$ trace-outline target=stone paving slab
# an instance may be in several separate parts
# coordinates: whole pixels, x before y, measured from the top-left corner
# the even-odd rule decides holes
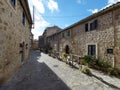
[[[47,55],[42,53],[40,57],[40,55],[39,51],[33,51],[31,54],[29,62],[23,65],[20,70],[19,69],[11,80],[10,82],[6,83],[6,84],[1,86],[0,90],[120,90],[119,88],[120,86],[120,80],[114,77],[110,77],[98,71],[92,70],[91,68],[92,73],[96,76],[91,76],[91,77],[85,74],[81,73],[78,69],[72,68],[68,65],[63,62],[60,61],[54,58],[50,57]]]
[[[120,90],[119,87],[120,80],[116,78],[109,77],[110,76],[103,75],[103,73],[93,70],[92,71],[94,75],[100,75],[96,77],[98,78],[94,77],[91,77],[84,74],[80,72],[80,71],[70,67],[70,66],[60,61],[56,61],[56,59],[53,59],[51,56],[50,59],[44,58],[44,62],[46,62],[46,63],[60,78],[73,90]],[[112,79],[114,83],[116,83],[116,79],[118,84],[113,84],[112,82],[111,84],[111,79]],[[103,77],[103,81],[105,78],[105,81],[103,82],[102,82],[101,77]],[[59,66],[56,68],[52,66],[57,65]],[[104,83],[106,82],[107,82],[108,81],[109,84]],[[106,81],[105,77],[106,78],[107,76],[107,81]],[[45,53],[43,56],[45,55],[46,57]]]
[[[109,76],[99,71],[98,71],[91,69],[92,74],[96,76],[100,79],[102,79],[100,80],[112,86],[113,87],[115,87],[119,89],[120,90],[120,79],[113,76]]]

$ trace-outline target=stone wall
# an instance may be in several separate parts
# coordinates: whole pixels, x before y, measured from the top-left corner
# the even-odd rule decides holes
[[[113,12],[112,10],[103,14],[88,20],[84,22],[73,26],[61,32],[62,34],[62,32],[66,33],[67,30],[72,30],[71,38],[70,36],[69,38],[65,37],[60,39],[60,47],[58,48],[65,48],[65,45],[69,45],[70,48],[73,54],[77,54],[78,55],[83,56],[88,54],[88,45],[96,45],[96,57],[100,59],[101,60],[107,60],[112,66],[120,69],[120,37],[120,8],[116,8],[118,9],[113,9]],[[91,31],[90,30],[86,32],[85,31],[85,24],[88,23],[90,29],[90,23],[94,21],[95,20],[99,21],[98,22],[98,28]],[[109,49],[113,49],[113,53],[111,54],[106,51]],[[114,18],[117,17],[117,19]]]
[[[32,49],[34,50],[38,50],[39,49],[38,46],[38,40],[33,40]]]
[[[42,38],[39,38],[39,46],[41,46],[42,46],[45,51],[47,51],[52,48],[55,49],[59,50],[58,49],[58,39],[56,38],[59,38],[55,36],[57,36],[56,33],[57,33],[62,30],[62,29],[57,26],[53,26],[51,27],[47,27],[44,32],[42,36],[44,38],[40,39]],[[49,43],[49,41],[50,41],[50,42]],[[40,48],[41,47],[39,47],[39,48]]]
[[[53,27],[48,27],[44,30],[46,30],[46,37],[47,37],[55,33],[56,33],[62,29],[57,26],[51,26]]]
[[[29,46],[30,26],[27,20],[27,17],[26,20],[25,25],[22,24],[22,15],[24,10],[23,9],[19,1],[20,0],[16,0],[16,6],[14,7],[11,5],[10,0],[0,0],[0,81],[1,83],[7,80],[15,71],[22,63],[21,64],[22,59],[27,60],[29,55]],[[23,43],[24,41],[24,50],[20,45],[20,44],[22,45]],[[23,50],[23,52],[20,53],[21,50]],[[23,53],[24,52],[24,55],[22,55]],[[22,58],[23,57],[25,58]]]
[[[111,65],[112,66],[116,68],[120,69],[120,5],[119,5],[120,3],[119,3],[115,5],[105,9],[84,19],[79,22],[72,25],[66,28],[62,31],[58,33],[59,38],[58,42],[59,52],[65,52],[65,48],[68,44],[69,48],[69,51],[70,53],[82,56],[88,55],[88,45],[95,45],[96,47],[95,54],[96,52],[96,57],[101,60],[107,60]],[[97,28],[95,28],[92,30],[90,30],[90,26],[96,19],[97,21]],[[85,31],[85,24],[88,23],[88,31]],[[67,31],[69,31],[71,32],[70,36],[67,36]],[[54,41],[49,41],[54,45],[56,42]],[[64,36],[63,38],[63,34],[64,32]]]
[[[115,47],[114,51],[115,57],[115,68],[116,66],[119,70],[120,68],[120,8],[119,8],[115,10],[114,13],[114,22],[115,36]]]

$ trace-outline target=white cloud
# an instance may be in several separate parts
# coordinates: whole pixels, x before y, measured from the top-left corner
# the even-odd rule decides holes
[[[68,27],[70,25],[66,24],[65,23],[65,27]]]
[[[50,25],[51,24],[44,20],[44,19],[40,14],[36,12],[35,16],[35,20],[34,29],[32,29],[32,33],[34,34],[34,38],[37,39],[38,39],[38,36],[42,35],[43,32],[45,28],[46,27]]]
[[[118,3],[116,2],[120,2],[120,0],[108,0],[107,5],[104,7],[100,9],[101,11],[102,10],[112,5],[113,4]],[[88,11],[92,12],[93,13],[97,13],[99,10],[97,9],[89,9]]]
[[[117,2],[120,2],[120,0],[108,0],[108,5],[111,5]]]
[[[32,29],[32,33],[34,34],[34,39],[38,39],[38,36],[42,35],[43,32],[45,28],[49,26],[51,24],[45,20],[42,16],[43,14],[44,16],[45,10],[45,6],[46,4],[44,3],[47,3],[47,7],[51,10],[52,13],[54,10],[58,11],[59,10],[58,7],[58,3],[53,0],[28,0],[29,2],[30,9],[32,17],[33,17],[33,5],[35,7],[34,14],[35,18],[34,19],[34,29]]]
[[[120,2],[120,0],[108,0],[107,5],[100,10],[102,10],[112,5],[113,4],[118,3],[116,2]]]
[[[80,4],[81,4],[81,0],[77,0],[77,3]]]
[[[58,11],[59,10],[58,5],[58,3],[53,0],[49,0],[47,4],[48,4],[48,7],[51,11],[52,13],[54,10]]]
[[[32,30],[33,35],[34,33],[34,38],[37,39],[38,39],[38,36],[42,35],[43,31],[44,31],[45,27],[49,26],[49,23],[46,21],[45,21],[43,17],[39,15],[39,17],[36,13],[35,18],[34,30],[33,28]]]
[[[34,12],[35,10],[34,14],[35,18],[34,16],[34,29],[32,29],[32,33],[34,34],[34,39],[38,39],[38,36],[42,35],[43,32],[45,28],[46,27],[50,24],[46,21],[45,21],[41,14],[44,14],[45,10],[44,5],[42,1],[43,0],[28,0],[29,2],[30,10],[33,17],[33,6],[34,4],[35,8]]]
[[[36,7],[34,8],[38,10],[36,11],[38,11],[42,14],[44,14],[45,10],[44,5],[41,0],[29,0],[30,6],[34,6],[33,5]]]
[[[96,9],[91,9],[87,10],[90,11],[92,13],[96,13],[100,10]]]
[[[41,27],[45,27],[49,25],[50,24],[46,21],[44,19],[41,15],[37,15],[36,13],[35,18],[35,29],[39,29]]]

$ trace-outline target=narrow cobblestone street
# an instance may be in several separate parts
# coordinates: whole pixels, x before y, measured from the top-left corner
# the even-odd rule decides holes
[[[11,81],[6,84],[1,86],[0,89],[1,90],[120,90],[120,80],[116,78],[109,77],[104,75],[103,78],[98,78],[100,77],[103,75],[96,72],[98,71],[92,71],[94,75],[94,76],[88,76],[80,72],[78,69],[72,68],[68,65],[63,62],[62,62],[58,60],[48,56],[48,55],[41,53],[41,56],[39,51],[32,51],[30,55],[30,60],[19,69],[13,77]],[[106,82],[104,78],[106,78],[107,81]],[[95,76],[96,74],[97,76]],[[99,77],[97,77],[98,75]],[[110,82],[112,83],[109,83]]]

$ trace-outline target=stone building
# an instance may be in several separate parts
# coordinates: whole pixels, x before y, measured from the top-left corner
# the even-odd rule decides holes
[[[33,33],[31,31],[30,36],[30,49],[32,50],[33,43],[34,37]]]
[[[51,48],[52,48],[50,41],[49,43],[47,37],[48,37],[52,35],[57,33],[58,32],[62,30],[62,29],[57,26],[53,26],[51,27],[47,27],[43,33],[43,35],[41,36],[39,36],[39,48],[43,48],[41,49],[47,50]]]
[[[100,59],[101,60],[108,60],[112,66],[117,68],[120,69],[120,4],[119,2],[115,4],[100,11],[99,12],[92,15],[70,26],[66,28],[62,31],[58,33],[57,34],[59,38],[59,44],[58,48],[59,47],[58,51],[61,52],[62,52],[64,49],[66,53],[70,53],[82,56],[89,55],[93,55]],[[55,44],[51,39],[51,41],[48,42],[53,42],[51,43]],[[51,36],[52,38],[52,35],[48,37],[49,39],[49,41]]]
[[[29,57],[30,38],[31,31],[31,27],[32,21],[29,9],[28,2],[27,0],[0,0],[0,83],[2,83],[8,80],[18,68],[19,67],[25,62],[26,62]]]
[[[39,50],[40,49],[44,48],[44,37],[43,36],[39,36],[38,46],[39,44],[38,48],[39,46]]]
[[[59,32],[62,32],[60,31],[51,35],[46,38],[47,44],[48,42],[52,50],[54,50],[58,52],[59,50]]]
[[[38,40],[33,40],[32,47],[33,50],[38,50]]]

